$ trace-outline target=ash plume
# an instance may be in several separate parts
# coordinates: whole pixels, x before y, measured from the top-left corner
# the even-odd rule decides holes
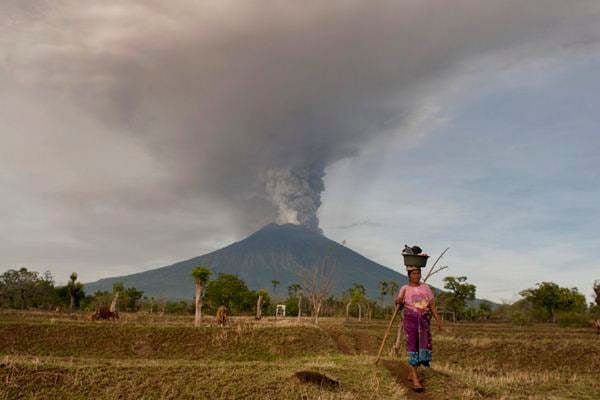
[[[105,1],[93,3],[70,0],[2,1],[0,13],[6,23],[0,24],[0,85],[2,118],[7,127],[3,133],[3,169],[21,172],[57,211],[53,226],[62,226],[81,237],[85,233],[100,241],[104,234],[88,231],[91,226],[138,226],[141,233],[149,230],[141,221],[157,222],[157,215],[191,219],[217,230],[224,220],[245,232],[269,221],[297,223],[318,231],[318,215],[326,168],[336,161],[359,154],[363,149],[410,124],[412,116],[419,115],[424,98],[483,58],[491,73],[502,65],[548,56],[559,50],[597,45],[599,2],[529,1],[381,1],[376,4],[356,1],[291,2],[225,1]],[[14,156],[21,145],[41,157]],[[124,225],[124,215],[137,215],[135,222]],[[42,165],[51,165],[51,174]]]
[[[317,211],[321,203],[321,193],[324,189],[324,172],[322,166],[309,165],[311,166],[302,166],[284,169],[268,169],[266,175],[266,187],[267,191],[271,197],[272,203],[277,207],[278,211],[277,223],[282,224],[289,223],[302,225],[316,231],[320,232]]]

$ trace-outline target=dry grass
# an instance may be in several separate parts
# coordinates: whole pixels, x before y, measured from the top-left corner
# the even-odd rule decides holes
[[[244,319],[235,319],[234,323],[224,329],[212,326],[193,328],[191,319],[176,317],[154,317],[148,322],[141,322],[139,316],[126,316],[117,322],[86,322],[76,315],[59,315],[32,313],[0,313],[0,399],[90,398],[107,399],[123,398],[140,399],[359,399],[402,399],[403,395],[398,386],[385,370],[373,368],[371,357],[341,356],[331,338],[322,328],[267,320],[258,324]],[[340,389],[328,390],[292,379],[294,372],[307,369],[325,374],[341,383]]]
[[[292,399],[311,398],[343,398],[350,399],[373,398],[398,398],[393,387],[384,388],[387,376],[375,373],[367,361],[351,360],[341,358],[327,361],[323,367],[316,361],[311,361],[311,369],[316,370],[342,382],[342,389],[334,391],[324,390],[312,385],[302,384],[291,378],[294,372],[306,368],[307,359],[297,359],[276,363],[259,362],[173,361],[158,363],[148,360],[137,361],[80,359],[75,361],[55,358],[32,363],[22,359],[9,359],[3,368],[2,380],[6,385],[0,392],[6,398],[131,398],[205,398],[210,399],[269,398]]]
[[[496,324],[480,325],[476,324],[454,325],[443,334],[434,338],[436,358],[432,372],[444,375],[450,380],[460,383],[464,389],[459,398],[484,398],[563,399],[567,398],[588,399],[600,399],[600,337],[585,329],[571,329],[548,325],[535,325],[524,327]]]
[[[94,398],[103,399],[125,398],[142,399],[174,398],[223,399],[401,399],[405,396],[402,388],[385,368],[372,365],[386,327],[387,321],[353,322],[324,318],[320,327],[315,327],[305,321],[299,324],[293,318],[256,322],[248,318],[233,318],[228,328],[217,328],[209,319],[203,328],[192,328],[193,318],[125,313],[118,322],[88,322],[79,314],[0,312],[0,399]],[[549,325],[516,326],[500,324],[454,324],[440,334],[434,332],[434,367],[423,372],[427,389],[434,399],[459,398],[533,399],[560,398],[597,399],[600,395],[600,339],[592,330],[563,328]],[[296,381],[292,376],[297,371],[306,369],[319,372],[341,382],[341,389],[329,390]]]

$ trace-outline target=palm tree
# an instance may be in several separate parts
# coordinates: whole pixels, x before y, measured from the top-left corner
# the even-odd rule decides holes
[[[67,284],[67,291],[70,297],[70,301],[69,310],[73,311],[75,303],[75,299],[77,292],[81,289],[82,285],[81,283],[77,282],[76,281],[78,276],[76,272],[72,272],[74,273],[71,273],[69,282]]]
[[[380,281],[379,284],[381,304],[382,308],[385,296],[388,294],[390,288],[389,287],[388,282],[384,281]]]
[[[203,290],[210,277],[211,273],[206,267],[198,266],[193,268],[191,274],[194,279],[196,287],[195,298],[195,317],[194,324],[197,328],[202,322],[202,298]]]
[[[295,283],[289,286],[288,287],[289,298],[297,297],[298,299],[298,320],[299,322],[301,317],[302,297],[303,293],[302,292],[302,287],[299,283]]]
[[[272,280],[273,290],[274,295],[276,292],[276,288],[280,283],[280,281],[276,280]]]

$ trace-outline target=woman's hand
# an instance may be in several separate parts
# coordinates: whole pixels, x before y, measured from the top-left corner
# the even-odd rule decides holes
[[[443,328],[441,320],[437,320],[436,322],[437,322],[438,331],[441,332],[443,331]]]

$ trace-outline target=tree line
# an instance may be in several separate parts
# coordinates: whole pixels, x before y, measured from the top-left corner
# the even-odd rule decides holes
[[[394,281],[380,281],[379,286],[379,296],[368,298],[363,283],[357,282],[337,296],[331,295],[331,275],[327,275],[324,268],[304,272],[299,282],[289,285],[286,293],[276,296],[276,302],[272,298],[280,282],[273,279],[273,294],[269,293],[266,289],[250,290],[244,281],[234,274],[219,273],[212,281],[210,268],[200,266],[192,270],[190,276],[196,282],[197,288],[194,298],[190,295],[190,300],[170,300],[144,295],[143,291],[133,287],[125,287],[122,282],[115,283],[110,291],[98,291],[87,295],[75,272],[71,274],[66,285],[56,285],[50,271],[40,273],[23,268],[16,270],[9,270],[0,275],[0,308],[27,309],[96,310],[103,307],[109,307],[115,311],[186,314],[196,314],[196,319],[201,319],[202,313],[214,314],[220,306],[225,306],[231,315],[274,315],[276,303],[286,305],[287,316],[312,316],[316,323],[319,316],[354,318],[358,320],[389,317],[393,311],[393,300],[399,290],[399,284]],[[457,320],[508,320],[515,323],[548,322],[571,324],[583,323],[592,318],[600,318],[600,280],[593,283],[595,302],[588,305],[584,295],[575,288],[564,288],[553,282],[542,282],[519,293],[522,299],[512,304],[505,304],[493,311],[489,303],[481,302],[477,308],[469,306],[475,298],[476,286],[468,282],[466,277],[446,276],[443,281],[445,290],[435,294],[438,308],[452,313]]]

